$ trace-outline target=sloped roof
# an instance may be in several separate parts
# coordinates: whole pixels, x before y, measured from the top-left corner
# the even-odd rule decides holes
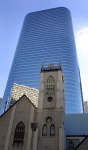
[[[86,113],[82,114],[69,114],[65,115],[64,123],[65,133],[66,135],[71,136],[69,135],[78,136],[88,136],[88,114],[84,114]]]
[[[35,103],[32,103],[30,99],[25,95],[23,95],[23,96],[18,99],[20,100],[17,100],[14,104],[9,107],[9,109],[8,109],[2,114],[1,114],[0,118],[5,114],[16,105],[19,101],[23,100],[26,100],[33,105],[33,106],[36,110],[38,108],[33,104]],[[27,99],[25,99],[25,98],[26,98]]]

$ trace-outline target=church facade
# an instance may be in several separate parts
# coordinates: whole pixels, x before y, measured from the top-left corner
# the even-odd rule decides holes
[[[24,95],[17,100],[13,105],[0,116],[0,150],[88,150],[88,115],[86,114],[65,114],[65,108],[64,87],[64,79],[60,65],[56,66],[50,65],[47,67],[42,66],[40,74],[40,89],[39,94],[38,107],[36,107],[31,99],[30,99],[25,95]]]
[[[61,70],[61,66],[56,66],[55,68],[52,64],[47,67],[43,67],[42,65],[40,76],[40,86],[39,99],[38,108],[32,103],[26,95],[24,95],[3,114],[0,117],[0,150],[51,150],[64,150],[64,112],[65,108],[64,91],[64,81],[63,76]]]

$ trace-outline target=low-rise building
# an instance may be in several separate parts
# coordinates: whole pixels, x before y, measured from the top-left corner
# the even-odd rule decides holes
[[[88,101],[84,101],[84,113],[88,113]]]
[[[65,107],[64,86],[64,78],[62,73],[61,66],[53,67],[55,66],[51,65],[47,67],[41,67],[40,80],[39,101],[36,96],[35,98],[36,102],[38,100],[38,105],[35,106],[34,100],[30,100],[34,98],[31,96],[31,99],[25,95],[21,96],[20,92],[24,94],[23,89],[22,91],[21,87],[24,89],[22,85],[20,88],[16,88],[19,87],[16,83],[12,91],[12,95],[14,99],[16,99],[12,105],[0,116],[0,150],[32,150],[84,150],[88,150],[88,114],[82,113],[84,114],[65,114]],[[29,95],[31,95],[32,94],[30,92]],[[25,90],[26,92],[26,87]]]

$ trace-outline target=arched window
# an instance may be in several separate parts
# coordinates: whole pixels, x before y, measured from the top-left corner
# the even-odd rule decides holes
[[[18,146],[16,147],[23,146],[24,138],[25,130],[25,126],[23,122],[19,122],[16,127],[14,135],[13,146]]]
[[[53,77],[51,76],[49,76],[46,82],[46,94],[50,96],[54,95],[55,93],[55,81]]]
[[[53,124],[51,124],[50,129],[50,136],[55,136],[55,125]]]
[[[42,130],[42,136],[47,136],[47,126],[48,125],[44,124]]]

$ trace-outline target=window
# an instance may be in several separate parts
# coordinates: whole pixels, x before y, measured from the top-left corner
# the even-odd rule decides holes
[[[50,129],[50,136],[55,136],[55,128],[54,124],[51,124]]]
[[[55,93],[55,81],[53,77],[51,76],[50,75],[46,82],[46,94],[50,96],[54,95]]]
[[[48,97],[48,102],[50,102],[54,99],[52,97]]]
[[[55,136],[55,126],[53,120],[51,116],[48,116],[45,121],[46,122],[43,126],[42,131],[42,136]]]
[[[47,136],[47,126],[48,125],[44,124],[42,130],[42,136]]]
[[[13,146],[21,147],[20,146],[22,147],[23,146],[24,138],[25,130],[25,126],[23,122],[19,122],[16,127],[14,135]]]

